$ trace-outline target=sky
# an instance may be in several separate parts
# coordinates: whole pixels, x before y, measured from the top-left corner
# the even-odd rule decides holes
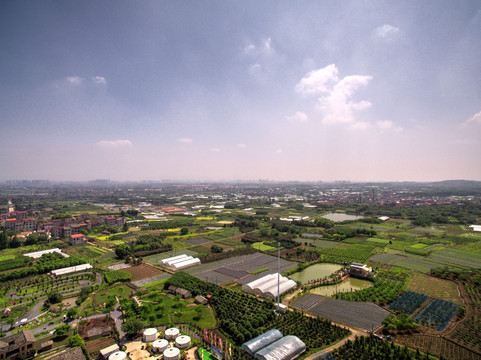
[[[15,179],[41,179],[63,181],[85,181],[95,179],[126,181],[157,180],[222,181],[227,180],[330,181],[435,181],[453,179],[481,180],[481,1],[475,0],[375,1],[257,1],[142,1],[0,0],[0,181]]]

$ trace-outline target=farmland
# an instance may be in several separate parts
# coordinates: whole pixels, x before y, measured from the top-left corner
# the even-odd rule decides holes
[[[295,308],[302,310],[315,315],[324,317],[334,321],[340,323],[370,331],[379,327],[388,314],[387,311],[371,303],[365,302],[358,302],[354,303],[347,301],[337,300],[313,294],[308,294],[303,296],[291,304]]]
[[[416,316],[416,320],[427,326],[434,328],[439,331],[442,331],[451,319],[453,317],[456,315],[459,308],[458,304],[448,301],[440,299],[434,299],[429,305]]]
[[[141,319],[144,325],[161,327],[182,323],[196,333],[199,328],[218,329],[229,343],[238,344],[274,326],[286,333],[298,335],[308,346],[308,353],[335,343],[349,333],[331,324],[333,320],[361,332],[379,328],[391,310],[387,323],[405,322],[416,325],[409,329],[390,324],[385,326],[395,342],[454,359],[474,359],[474,351],[480,351],[480,283],[477,270],[481,268],[481,235],[473,232],[468,224],[481,222],[478,199],[449,198],[447,203],[431,207],[422,202],[406,205],[357,202],[360,196],[354,196],[350,201],[321,201],[320,197],[337,196],[338,192],[320,191],[325,185],[288,186],[252,185],[232,189],[228,186],[213,189],[208,186],[197,194],[196,185],[185,189],[163,185],[153,191],[146,183],[141,191],[133,185],[127,190],[120,187],[119,193],[98,191],[111,203],[120,203],[119,207],[102,207],[95,212],[95,206],[84,204],[94,224],[99,218],[124,216],[128,222],[122,229],[104,225],[82,230],[88,239],[88,244],[69,246],[67,237],[27,246],[26,239],[0,252],[0,274],[3,280],[0,287],[0,305],[11,308],[11,318],[3,318],[2,325],[24,317],[43,302],[49,292],[57,291],[67,299],[64,303],[78,308],[80,317],[105,314],[115,306],[115,296],[121,297],[127,320]],[[284,316],[274,316],[274,303],[242,293],[241,285],[277,271],[277,243],[281,246],[280,268],[283,275],[301,274],[303,270],[332,265],[344,268],[342,278],[348,273],[350,262],[361,262],[373,267],[374,271],[365,282],[372,286],[356,291],[355,286],[330,298],[292,290],[281,300],[295,310]],[[199,257],[203,264],[186,269],[184,275],[162,268],[159,260],[183,254]],[[192,298],[184,299],[163,289],[168,284],[180,284],[196,294],[218,294],[207,306],[197,306]],[[40,223],[50,221],[49,216],[75,223],[82,216],[77,212],[68,215],[69,209],[78,209],[67,201],[52,201],[67,207],[53,209],[37,217]],[[49,312],[41,322],[31,322],[28,327],[40,331],[45,322],[59,323],[68,306],[52,304],[44,307]],[[51,268],[85,262],[93,264],[93,270],[55,278],[48,274]],[[38,260],[23,257],[23,253],[55,247],[62,249],[71,258],[61,258],[55,255]],[[323,215],[336,212],[364,217],[344,222],[329,222]],[[338,286],[341,279],[315,273],[313,279],[325,278],[326,285]],[[384,346],[367,342],[360,345],[369,354]],[[17,205],[27,208],[29,203],[36,204],[35,196],[27,195]],[[183,208],[174,214],[168,212],[174,205]],[[402,354],[404,350],[393,347],[393,354]],[[152,199],[150,206],[141,205],[146,198]],[[305,317],[303,311],[320,318]],[[382,215],[390,216],[388,220],[377,219]],[[343,192],[352,185],[342,185]],[[140,307],[131,297],[139,299]],[[395,193],[386,192],[389,199]],[[95,350],[95,342],[88,346]]]
[[[392,303],[390,304],[389,309],[401,311],[406,313],[411,314],[421,307],[422,304],[426,302],[429,298],[427,295],[410,291],[407,291],[401,296]]]

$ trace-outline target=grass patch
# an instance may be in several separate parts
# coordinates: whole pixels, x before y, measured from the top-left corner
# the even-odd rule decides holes
[[[437,278],[424,274],[417,272],[411,271],[409,279],[407,285],[407,289],[413,291],[423,293],[428,295],[432,298],[439,298],[461,304],[463,303],[462,299],[459,295],[457,287],[455,282],[447,280]]]
[[[418,249],[422,249],[428,247],[428,245],[427,244],[419,243],[417,244],[411,245],[412,248]]]
[[[264,242],[258,242],[252,244],[252,248],[256,249],[256,250],[268,252],[277,250],[275,249],[277,248],[267,245],[265,245]]]
[[[263,268],[253,271],[252,274],[255,275],[266,271],[270,269],[266,267],[267,268]]]

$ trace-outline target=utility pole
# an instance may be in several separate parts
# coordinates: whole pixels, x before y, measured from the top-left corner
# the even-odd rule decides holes
[[[278,290],[277,299],[277,311],[279,314],[280,310],[280,272],[280,243],[278,240],[278,277],[277,292]]]

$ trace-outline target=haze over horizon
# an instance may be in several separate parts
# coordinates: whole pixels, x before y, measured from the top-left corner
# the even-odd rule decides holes
[[[1,181],[12,179],[36,179],[82,181],[102,178],[123,181],[176,179],[202,181],[265,179],[284,181],[435,181],[453,179],[481,180],[479,157],[481,153],[481,2],[473,0],[380,2],[376,1],[311,2],[265,1],[223,2],[165,1],[1,1],[0,6],[0,123]]]

